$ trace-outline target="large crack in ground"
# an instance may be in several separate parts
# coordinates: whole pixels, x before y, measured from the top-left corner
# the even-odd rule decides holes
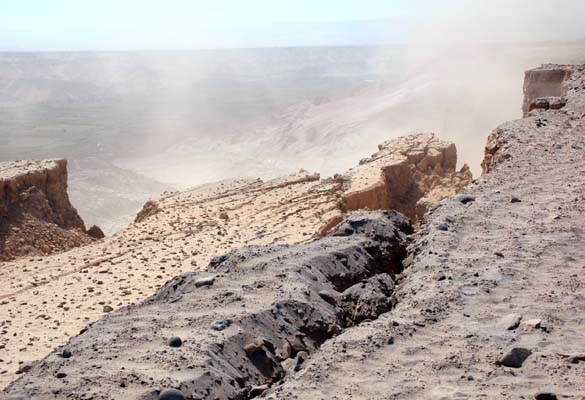
[[[305,245],[252,247],[236,250],[212,261],[205,273],[191,273],[174,278],[151,299],[111,314],[72,339],[66,347],[71,356],[63,357],[64,349],[59,349],[34,365],[22,378],[7,388],[8,399],[36,398],[101,399],[248,399],[256,397],[301,368],[305,360],[317,351],[324,342],[361,322],[375,319],[392,308],[395,302],[393,295],[396,275],[401,272],[411,226],[407,218],[394,211],[381,212],[356,212],[335,228],[329,236]],[[171,336],[180,336],[181,346],[171,346]]]
[[[250,249],[238,250],[211,262],[210,269],[218,273],[232,274],[248,270],[265,271],[271,262],[270,269],[278,268],[277,277],[284,278],[291,273],[289,262],[294,264],[293,278],[302,284],[305,301],[290,299],[276,302],[271,309],[248,315],[233,323],[242,331],[223,342],[210,347],[208,366],[210,374],[181,386],[181,391],[189,398],[250,399],[260,395],[273,384],[282,381],[288,375],[300,369],[304,361],[326,341],[339,334],[346,328],[356,325],[365,320],[371,320],[390,310],[394,301],[392,296],[395,276],[402,271],[402,262],[406,256],[406,235],[412,232],[407,219],[394,212],[356,213],[335,229],[329,238],[308,245],[288,247],[286,254],[278,254],[277,259],[265,260],[262,255],[274,251],[269,247]],[[194,287],[192,280],[180,278],[180,283],[173,283],[161,292],[159,299],[172,298],[185,287]],[[144,399],[156,398],[155,393],[149,393]],[[232,321],[222,320],[226,325]]]

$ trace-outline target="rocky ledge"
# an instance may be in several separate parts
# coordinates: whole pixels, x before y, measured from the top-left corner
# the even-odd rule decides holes
[[[0,162],[0,262],[24,256],[45,255],[70,249],[91,242],[93,237],[103,237],[98,228],[94,227],[87,233],[82,220],[70,202],[67,192],[67,162],[63,160],[45,160],[41,161]]]
[[[563,107],[528,108],[525,118],[501,125],[489,136],[484,163],[485,174],[461,194],[444,201],[439,208],[427,215],[424,227],[413,236],[403,272],[394,291],[396,306],[373,322],[364,323],[325,343],[305,365],[303,371],[285,379],[281,385],[274,386],[267,397],[275,399],[558,399],[582,399],[585,392],[585,321],[581,310],[585,310],[585,230],[585,66],[547,65],[526,73],[525,105],[542,96],[562,96]],[[552,92],[547,84],[552,80],[557,87]]]

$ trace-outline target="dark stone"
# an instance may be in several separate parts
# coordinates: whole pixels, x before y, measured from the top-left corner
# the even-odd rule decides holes
[[[387,211],[378,211],[373,214],[363,213],[354,213],[347,217],[347,219],[341,223],[331,232],[331,236],[350,236],[358,234],[362,234],[370,238],[379,239],[390,236],[395,227],[408,234],[413,233],[413,229],[409,219],[392,209]],[[378,214],[383,218],[372,218],[374,214]]]
[[[71,358],[72,357],[72,353],[70,349],[68,348],[64,348],[62,352],[62,357],[65,359]]]
[[[169,337],[168,344],[171,347],[177,348],[182,346],[182,342],[183,343],[181,338],[177,336],[174,336],[170,338]]]
[[[217,331],[222,331],[226,329],[230,326],[232,322],[228,319],[229,320],[214,320],[211,325],[211,329]]]
[[[520,199],[516,197],[512,197],[510,201],[512,203],[520,203],[521,201]]]
[[[551,392],[540,392],[535,395],[535,399],[538,400],[557,400],[557,397],[555,393]]]
[[[31,362],[26,362],[19,366],[18,371],[17,369],[16,374],[20,374],[29,372],[32,368],[34,364]]]
[[[523,348],[517,347],[519,348],[513,348],[503,355],[503,356],[499,361],[500,365],[512,368],[521,368],[524,362],[532,353],[529,349]]]
[[[522,319],[522,315],[518,314],[510,314],[505,316],[500,320],[499,327],[504,330],[514,330],[519,326]]]
[[[296,363],[294,369],[294,371],[299,371],[302,367],[303,363],[308,359],[308,353],[302,351],[297,354]]]
[[[194,283],[195,287],[204,287],[211,286],[213,285],[215,281],[215,277],[205,277],[207,278],[203,278],[197,279]]]
[[[55,376],[60,379],[64,378],[68,375],[66,373],[62,372],[58,372]]]
[[[442,272],[438,272],[435,277],[435,280],[440,281],[442,281],[446,279],[446,275]]]
[[[255,386],[251,388],[249,394],[248,392],[248,397],[251,398],[257,397],[260,396],[266,392],[269,388],[269,386],[267,385],[261,385],[259,386]]]
[[[447,224],[446,223],[442,223],[437,226],[437,228],[438,230],[443,231],[448,231],[449,229]]]
[[[334,295],[331,292],[324,290],[318,292],[319,296],[328,303],[335,306],[337,303],[337,302]]]
[[[458,201],[463,204],[468,204],[473,202],[476,200],[475,197],[467,195],[458,195],[457,198]]]
[[[159,400],[186,400],[186,398],[183,393],[179,390],[175,389],[165,389],[159,394],[158,399]]]
[[[94,225],[88,229],[86,233],[91,237],[95,239],[101,239],[105,238],[105,234],[104,233],[98,226]]]

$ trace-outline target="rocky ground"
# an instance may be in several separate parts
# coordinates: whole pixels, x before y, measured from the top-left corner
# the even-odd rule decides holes
[[[6,399],[44,398],[237,399],[264,397],[279,399],[449,399],[498,398],[530,399],[585,398],[585,335],[584,331],[585,287],[581,281],[585,267],[585,233],[582,227],[585,208],[585,67],[547,66],[527,73],[526,118],[502,125],[493,132],[486,147],[485,174],[462,193],[441,202],[440,208],[426,214],[424,226],[408,239],[409,226],[395,213],[356,214],[332,230],[331,237],[294,247],[256,247],[233,252],[210,263],[206,273],[190,274],[174,279],[148,301],[112,313],[37,363],[21,365],[23,376],[4,391]],[[182,241],[185,252],[192,241],[176,228],[185,226],[186,210],[198,210],[170,200],[175,197],[185,203],[204,200],[193,193],[184,193],[147,205],[134,228],[143,226],[145,236],[108,243],[110,252],[114,243],[152,262],[162,247],[173,248]],[[345,213],[350,183],[342,178],[326,183],[341,186],[332,192],[337,209],[323,205],[323,210]],[[266,242],[279,243],[277,232],[299,232],[286,217],[278,228],[264,222],[269,232]],[[383,179],[371,181],[362,192],[379,200],[380,182],[389,182],[395,168],[383,168]],[[233,208],[222,202],[222,210],[214,208],[218,221],[235,221]],[[116,267],[107,260],[97,267],[89,265],[83,269],[111,271]],[[299,184],[320,187],[315,178],[303,174]],[[233,196],[244,196],[243,185],[266,185],[259,182],[240,182]],[[309,224],[300,202],[295,224]],[[205,199],[226,200],[209,186]],[[157,234],[160,242],[152,247],[140,247]],[[165,218],[171,204],[181,211]],[[125,257],[121,263],[143,273]],[[210,207],[204,206],[200,214],[209,216]],[[154,226],[169,230],[163,237]],[[276,189],[288,188],[282,183],[272,183]],[[81,249],[66,253],[74,265],[73,254]],[[116,286],[110,281],[100,292]],[[176,266],[165,274],[182,272]],[[180,252],[169,266],[180,262]],[[417,209],[410,200],[408,210]],[[283,210],[270,208],[272,215]],[[220,223],[212,229],[222,232]],[[238,215],[245,218],[240,205]]]
[[[472,180],[468,168],[456,172],[457,155],[453,144],[437,139],[433,134],[421,134],[386,142],[380,146],[379,151],[350,171],[326,180],[303,170],[293,175],[265,182],[258,179],[236,179],[197,187],[187,191],[163,194],[161,198],[147,203],[132,225],[118,234],[93,244],[49,257],[32,256],[0,264],[4,282],[0,287],[0,384],[5,385],[17,377],[16,372],[25,370],[27,363],[39,359],[103,315],[151,296],[168,280],[180,274],[205,268],[211,258],[245,245],[290,244],[308,242],[326,233],[352,210],[365,207],[372,209],[394,207],[407,213],[435,206],[444,197],[458,192]]]
[[[213,260],[206,272],[190,273],[175,278],[149,300],[111,314],[39,363],[24,368],[31,368],[22,381],[28,398],[121,399],[158,399],[161,389],[179,388],[191,398],[249,398],[264,391],[267,386],[298,369],[321,344],[347,328],[391,309],[395,275],[402,270],[402,261],[406,256],[406,236],[412,232],[409,221],[398,213],[390,212],[355,213],[328,237],[304,245],[247,247]],[[8,388],[8,398],[20,399],[24,392]],[[34,381],[34,376],[45,375],[47,379]],[[100,382],[98,387],[87,382]]]

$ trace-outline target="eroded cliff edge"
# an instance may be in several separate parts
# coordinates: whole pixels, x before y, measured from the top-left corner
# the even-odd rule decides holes
[[[278,245],[306,243],[325,235],[354,209],[365,208],[394,207],[416,218],[417,210],[436,207],[442,198],[459,191],[471,181],[471,174],[466,167],[456,171],[457,155],[452,143],[440,140],[434,134],[419,134],[395,139],[382,144],[376,153],[351,170],[327,179],[305,171],[269,181],[241,178],[199,186],[182,192],[165,193],[158,199],[147,203],[134,224],[112,237],[68,252],[45,257],[2,263],[4,283],[0,288],[0,325],[0,386],[7,384],[26,369],[29,362],[38,360],[92,322],[117,309],[143,300],[152,295],[167,281],[180,274],[204,269],[212,258],[246,245]]]
[[[44,160],[42,161],[20,161],[0,163],[0,261],[25,256],[46,255],[56,252],[65,251],[91,242],[92,238],[87,234],[84,223],[70,202],[67,192],[67,160]]]

